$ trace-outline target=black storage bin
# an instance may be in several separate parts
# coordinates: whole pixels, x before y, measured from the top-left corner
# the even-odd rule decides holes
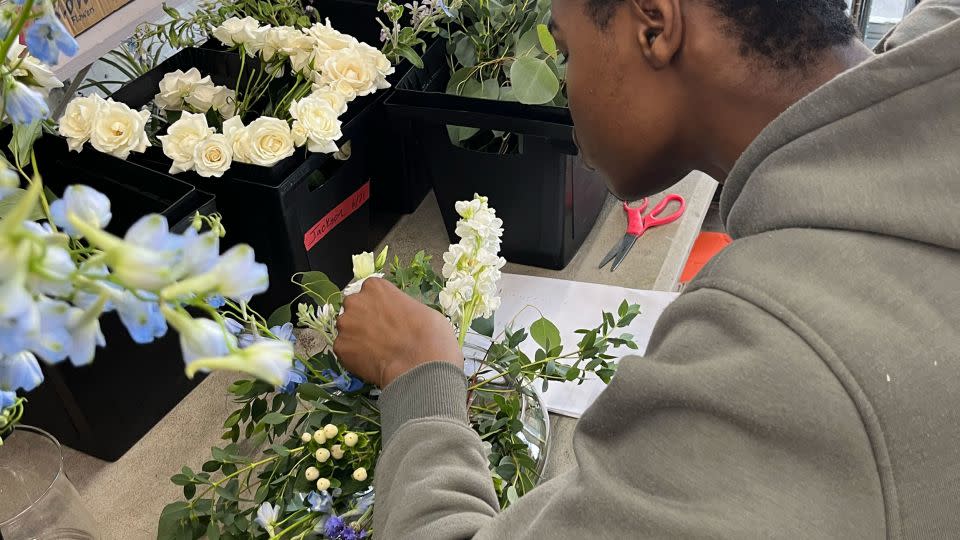
[[[604,204],[608,191],[602,176],[584,166],[573,139],[572,122],[568,109],[464,97],[444,93],[450,76],[445,56],[445,43],[439,42],[431,46],[425,58],[425,69],[410,70],[387,100],[388,113],[412,120],[423,158],[430,170],[430,176],[449,237],[454,242],[456,220],[455,201],[471,199],[475,193],[487,196],[504,224],[502,255],[511,262],[561,270],[569,263],[595,224]],[[448,136],[447,124],[510,132],[519,135],[519,154],[497,154],[475,151],[455,145]]]
[[[411,213],[417,209],[430,189],[429,172],[419,155],[418,145],[409,119],[387,114],[384,103],[396,84],[414,67],[408,60],[403,60],[395,68],[395,73],[387,78],[393,87],[376,92],[375,101],[369,106],[375,110],[371,113],[376,119],[377,125],[368,142],[372,159],[366,163],[366,174],[371,180],[371,195],[370,202],[374,219],[385,234],[401,215]],[[322,22],[329,19],[333,28],[354,37],[363,42],[379,48],[381,27],[376,21],[379,12],[376,0],[317,0],[312,2],[304,2],[316,9]],[[218,40],[211,39],[201,47],[221,51],[227,50]],[[377,244],[383,235],[371,238],[371,245]]]
[[[370,249],[369,228],[371,187],[367,163],[379,157],[371,154],[370,137],[379,128],[375,94],[354,100],[342,118],[344,138],[338,144],[350,151],[349,159],[339,160],[330,155],[310,153],[301,148],[292,156],[271,167],[234,163],[222,178],[203,178],[193,172],[179,173],[176,177],[216,195],[218,209],[223,216],[227,234],[222,243],[224,249],[238,243],[248,243],[254,248],[257,260],[268,265],[271,282],[269,291],[252,299],[251,306],[267,314],[278,306],[288,302],[301,291],[290,282],[291,274],[302,271],[313,270],[325,272],[337,285],[344,286],[352,277],[351,255]],[[240,68],[239,56],[231,52],[191,48],[178,53],[146,74],[118,90],[112,97],[138,109],[152,100],[165,73],[178,69],[198,68],[203,75],[210,75],[214,83],[233,86]],[[151,147],[144,154],[130,158],[156,170],[167,171],[171,162],[158,147]]]
[[[111,461],[119,458],[176,405],[202,380],[202,375],[190,380],[185,376],[178,336],[171,327],[164,337],[146,345],[135,344],[115,312],[101,316],[101,328],[108,346],[97,349],[94,363],[76,368],[67,361],[52,366],[41,363],[46,382],[27,395],[24,422],[50,431],[64,444],[97,457]],[[59,196],[68,184],[86,184],[102,192],[111,199],[112,218],[107,230],[121,237],[140,216],[149,213],[160,213],[166,217],[173,231],[182,232],[190,226],[194,213],[208,214],[216,211],[213,196],[197,190],[189,184],[138,165],[87,149],[79,153],[68,153],[65,140],[45,135],[35,146],[45,184]]]

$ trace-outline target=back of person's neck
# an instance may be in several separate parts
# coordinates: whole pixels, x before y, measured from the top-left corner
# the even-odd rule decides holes
[[[853,68],[873,56],[872,52],[857,39],[848,44],[835,47],[824,53],[818,63],[794,70],[786,71],[771,67],[757,72],[752,84],[742,84],[717,93],[705,102],[710,107],[699,116],[702,120],[696,130],[703,152],[702,163],[698,168],[722,182],[743,152],[767,125],[795,103],[843,72]]]

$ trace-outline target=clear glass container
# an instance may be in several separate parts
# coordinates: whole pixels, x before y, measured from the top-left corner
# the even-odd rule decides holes
[[[39,428],[21,425],[3,439],[3,444],[0,448],[0,540],[84,540],[100,538],[95,522],[82,502],[79,494],[64,472],[62,448],[55,438]]]

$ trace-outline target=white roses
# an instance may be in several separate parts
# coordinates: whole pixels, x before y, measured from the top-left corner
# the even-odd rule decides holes
[[[263,166],[270,166],[292,155],[295,147],[290,127],[286,121],[270,117],[260,117],[251,122],[246,128],[248,141],[244,152],[250,163]]]
[[[179,120],[170,126],[167,131],[167,135],[158,137],[162,144],[164,154],[173,160],[169,173],[173,174],[194,169],[194,163],[195,151],[201,143],[216,131],[208,126],[205,114],[184,112]]]
[[[224,134],[212,134],[200,143],[196,148],[193,160],[195,169],[198,174],[203,177],[220,177],[230,167],[232,160],[232,148]]]
[[[257,20],[249,16],[242,19],[235,17],[231,17],[224,21],[222,25],[214,29],[212,33],[214,37],[226,45],[231,46],[251,46],[256,49],[262,44],[265,36],[265,30],[261,28]]]
[[[196,112],[205,113],[212,108],[225,117],[229,117],[234,114],[236,107],[236,92],[225,87],[214,85],[209,76],[203,77],[196,68],[192,68],[185,72],[178,70],[165,74],[159,85],[159,92],[155,97],[154,101],[161,109],[174,111],[187,109]]]
[[[88,140],[96,150],[110,154],[121,159],[126,159],[131,152],[143,152],[150,145],[145,129],[150,116],[148,111],[136,111],[124,104],[94,95],[88,97],[79,97],[74,99],[67,105],[59,126],[59,133],[66,138],[70,149],[79,152]]]
[[[332,107],[329,101],[320,96],[311,95],[292,103],[289,110],[291,116],[294,120],[292,128],[296,131],[302,130],[308,150],[312,152],[319,152],[332,153],[337,151],[336,141],[342,136],[341,129],[341,123],[338,119],[338,114]]]

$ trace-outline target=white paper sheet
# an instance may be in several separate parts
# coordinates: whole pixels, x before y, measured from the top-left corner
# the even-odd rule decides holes
[[[622,300],[641,305],[641,313],[624,332],[632,333],[640,350],[632,351],[624,347],[609,351],[614,356],[641,354],[645,351],[655,323],[667,306],[677,297],[678,293],[638,290],[604,285],[509,274],[503,274],[501,285],[502,304],[495,317],[495,330],[498,334],[513,319],[515,328],[528,326],[542,315],[557,325],[566,351],[575,346],[583,337],[574,330],[597,327],[602,321],[602,310],[615,314]],[[579,418],[606,386],[600,379],[592,378],[582,384],[551,382],[544,396],[549,410],[563,415]],[[537,347],[531,338],[521,348],[532,358]],[[535,306],[539,311],[526,306]]]

